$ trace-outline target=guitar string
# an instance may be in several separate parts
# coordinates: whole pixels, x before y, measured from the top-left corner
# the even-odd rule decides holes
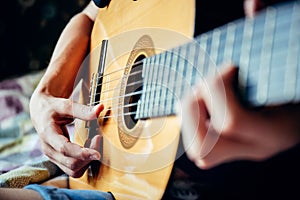
[[[107,119],[115,117],[125,116],[130,115],[136,114],[138,112],[124,112],[126,113],[115,114],[107,116],[104,116],[100,118],[102,119]],[[137,106],[139,104],[137,103],[131,103],[133,104],[129,104],[124,106],[110,107],[110,108],[106,110],[108,111],[112,111],[116,109],[120,109],[133,106]],[[161,102],[167,102],[172,100],[172,98],[166,98],[168,99],[158,101],[157,104],[158,105],[160,105]],[[149,115],[149,117],[153,117],[153,115]],[[169,105],[171,105],[170,103]],[[153,106],[155,106],[154,104]]]
[[[125,113],[117,115],[107,116],[103,118],[109,118],[118,116],[123,115],[123,116],[125,115],[129,115],[136,114],[136,112],[127,112],[129,113]],[[124,106],[120,106],[115,108],[114,109],[125,108],[126,107],[136,106],[138,104],[136,103],[132,104],[129,104]],[[111,74],[116,72],[111,72],[113,73],[107,74],[103,76],[102,77],[104,77],[108,75],[112,75]],[[102,83],[98,85],[108,84],[109,83]],[[99,103],[100,101],[96,102],[92,103],[94,104]],[[128,68],[128,66],[127,66],[123,68],[124,69]],[[111,108],[108,110],[114,110],[112,109],[114,108]],[[122,69],[118,69],[120,70],[116,70],[118,71],[122,70]],[[132,94],[127,94],[127,95],[131,95]],[[121,96],[118,97],[122,98]],[[140,62],[142,62],[141,60]],[[101,76],[99,77],[101,78]],[[131,93],[133,94],[135,93]],[[137,94],[136,92],[135,94]],[[129,75],[130,77],[130,74]]]
[[[277,23],[277,29],[280,29],[281,27],[287,25],[285,24],[290,24],[290,21],[288,17],[291,17],[291,15],[287,15],[289,16],[279,16],[281,17],[280,20],[281,23]],[[114,71],[105,75],[102,75],[97,78],[102,78],[109,75],[113,74],[126,68],[130,66],[131,66],[131,64],[124,67]],[[270,27],[266,27],[264,23],[262,23],[262,27],[259,27],[262,29],[256,30],[256,34],[257,33],[261,31],[265,31],[269,29],[265,29]],[[132,64],[132,66],[141,64],[144,61],[142,60]],[[224,26],[222,31],[226,31],[227,29],[226,27],[230,24],[235,23],[233,22],[230,23]],[[245,22],[245,21],[242,22],[244,23],[236,23],[236,25],[243,25],[241,26],[242,30]],[[295,21],[299,20],[299,16],[297,15],[292,19]],[[206,35],[209,33],[205,33],[201,35],[200,34],[199,38],[204,35]],[[282,33],[282,31],[277,34],[277,36]],[[276,13],[277,8],[273,8],[275,11]],[[292,13],[296,11],[292,10]],[[285,19],[288,18],[288,20],[282,20]],[[200,41],[196,41],[197,43]],[[281,22],[284,21],[283,23]],[[274,35],[276,34],[275,32]],[[288,10],[287,8],[286,10]],[[222,42],[221,40],[220,42]],[[221,28],[222,30],[222,27]],[[242,35],[241,36],[242,38]]]
[[[117,98],[121,98],[131,95],[135,95],[140,93],[134,92],[134,93],[130,93],[123,96],[116,97],[109,99],[105,99],[107,100],[111,100]],[[92,104],[100,103],[98,102],[103,102],[103,99],[102,101],[95,102]],[[115,72],[113,72],[108,74],[107,74],[103,76],[102,77],[106,76],[106,75],[110,75],[111,74]],[[108,84],[106,83],[101,83],[103,84],[99,84],[99,85]],[[128,67],[127,65],[126,67],[122,68],[124,69]],[[121,68],[120,70],[116,70],[118,71],[122,70]],[[150,91],[149,91],[147,92],[152,92]],[[141,60],[140,63],[142,62]],[[101,76],[99,77],[101,78]],[[117,87],[116,89],[118,89]]]
[[[121,78],[117,78],[115,79],[109,79],[105,82],[97,84],[98,85],[93,86],[94,88],[97,87],[101,86],[105,84],[111,83],[117,81],[121,80],[119,79]],[[128,77],[128,78],[132,76],[137,75],[143,72],[143,70],[138,70],[140,71],[136,71],[127,75],[126,77]],[[100,76],[98,77],[96,77],[96,81],[101,78],[103,77]],[[126,67],[120,70],[119,71],[126,69],[128,67]],[[91,82],[93,81],[92,79]]]
[[[95,78],[103,78],[110,75],[114,74],[120,71],[130,67],[130,66],[135,67],[133,66],[137,66],[143,63],[144,59],[142,60],[141,60],[132,64],[130,64],[126,66],[104,75],[101,75]],[[281,22],[284,21],[283,23],[277,23],[276,25],[278,26],[277,29],[280,29],[280,27],[284,26],[290,23],[290,21],[288,20],[282,20],[281,18]],[[260,26],[261,29],[255,31],[256,34],[262,31],[266,31],[268,27],[265,27],[264,23],[261,28]],[[195,37],[197,45],[199,45],[198,42],[199,42],[198,39],[200,39],[203,35],[207,36],[208,34],[209,33],[205,33],[196,38]],[[273,34],[278,36],[276,37],[282,38],[280,37],[282,33],[283,32],[278,32],[280,33],[273,33]],[[238,27],[244,29],[244,24],[241,26],[240,25],[242,24],[237,24],[235,25],[240,27]],[[221,40],[218,46],[221,46],[225,40]],[[294,22],[295,21],[299,20],[299,16],[297,16],[294,18]],[[220,31],[228,31],[226,30],[228,29],[223,27],[223,30]],[[102,83],[101,83],[96,86],[100,86],[102,85],[107,83]],[[211,34],[208,36],[210,37],[213,35]],[[243,37],[243,34],[239,36],[242,37]],[[215,46],[211,46],[212,49]],[[258,48],[259,48],[259,46],[255,46]],[[256,41],[252,41],[252,43],[254,42]],[[218,31],[220,29],[219,27]],[[106,82],[108,83],[109,82],[111,81]],[[236,38],[238,37],[237,35]],[[276,41],[279,42],[281,41]],[[259,42],[258,44],[260,44]],[[171,53],[173,53],[172,51]],[[91,81],[93,81],[92,79]],[[228,24],[227,25],[228,27]],[[130,74],[129,75],[130,77]]]
[[[108,98],[93,102],[92,105],[90,104],[88,104],[88,106],[92,106],[96,105],[96,104],[105,102],[113,100],[119,100],[128,97],[136,95],[143,94],[143,93],[147,95],[148,94],[152,92],[159,92],[164,90],[161,86],[158,90],[157,87],[153,87],[149,90],[140,90],[129,93],[127,93],[123,95],[116,96],[109,98]],[[172,88],[173,89],[172,91],[178,91],[177,88],[183,88],[181,87],[185,84],[174,84]],[[167,90],[170,91],[170,89]],[[184,89],[180,90],[183,91],[183,90]],[[175,92],[171,92],[173,93]]]
[[[143,60],[135,62],[135,63],[124,66],[123,66],[120,68],[116,70],[111,72],[104,75],[101,75],[94,78],[98,79],[103,78],[107,76],[114,75],[112,74],[118,73],[123,70],[130,67],[130,66],[133,67],[136,65],[138,66],[139,65],[143,63],[144,59]],[[96,86],[101,86],[101,84],[100,84]],[[91,82],[93,81],[92,79]]]
[[[146,95],[152,92],[157,93],[167,89],[165,89],[165,88],[152,86],[150,90],[148,89],[147,91],[147,89],[143,91],[142,90],[129,93],[123,95],[117,96],[111,98],[107,98],[102,100],[93,102],[92,104],[88,104],[89,106],[93,106],[99,103],[103,103],[108,101],[115,100],[117,101],[122,99],[128,97],[135,95],[139,95],[143,93]],[[184,88],[182,88],[183,84],[174,84],[172,89],[174,92],[177,88],[181,87],[181,93],[183,89],[184,91]],[[121,107],[114,107],[109,110],[124,108],[133,106],[137,106],[133,104],[129,104],[131,105],[125,105]],[[173,98],[161,100],[160,99],[159,103],[168,101]],[[128,86],[133,86],[137,83],[135,81],[134,83],[128,84]],[[121,88],[117,87],[119,88],[112,89],[111,91],[119,90]],[[151,100],[151,103],[154,103],[153,97]],[[137,84],[139,84],[143,81],[139,81],[139,83]],[[127,113],[123,114],[126,115],[126,114]]]
[[[133,112],[127,112],[123,113],[123,112],[119,114],[115,114],[107,116],[104,116],[100,118],[102,119],[106,119],[110,118],[123,116],[132,115],[138,113],[135,111]],[[131,103],[133,104],[129,104],[124,106],[111,107],[106,110],[107,111],[111,111],[125,108],[129,107],[128,108],[133,106],[137,106],[139,104],[137,103]],[[171,98],[166,99],[168,100],[160,100],[157,105],[160,105],[161,102],[169,101],[173,99]],[[153,117],[155,115],[149,115],[149,117]],[[171,105],[170,103],[169,105]]]
[[[115,81],[119,81],[121,79],[119,78],[115,78],[117,79],[107,80],[108,81],[95,85],[97,86],[92,86],[92,88],[98,87],[115,82]],[[121,68],[115,71],[111,72],[107,74],[96,77],[94,78],[98,79],[96,78],[101,78],[111,75],[127,68],[129,67],[127,66],[122,68]],[[136,71],[132,73],[128,74],[127,78],[128,77],[133,76],[143,72],[143,70],[139,70],[137,71]],[[288,40],[284,38],[284,40],[282,41],[278,41],[278,40],[275,42],[279,43],[288,42]],[[260,58],[256,57],[252,59],[250,59],[254,62],[257,62],[255,61],[260,60]],[[282,48],[278,48],[280,49],[279,50],[284,51],[286,50]],[[163,64],[156,64],[159,65],[165,65]],[[94,94],[96,95],[100,94],[98,93]],[[106,92],[107,91],[104,91],[100,93]],[[259,49],[259,47],[255,47],[258,49]],[[277,53],[280,53],[278,50]],[[275,65],[274,69],[276,67]],[[169,52],[172,53],[174,52]],[[141,62],[143,61],[138,61]],[[91,82],[93,81],[92,79]],[[133,64],[132,66],[134,66]]]
[[[117,96],[112,98],[104,99],[102,101],[103,102],[115,99],[123,98],[128,96],[137,94],[141,94],[141,91],[140,93],[134,92],[132,93],[128,93],[125,95]],[[122,88],[123,87],[116,87],[116,88],[109,90],[104,90],[104,91],[100,93],[96,93],[93,95],[98,95],[103,93],[116,91]],[[140,85],[143,81],[142,80],[128,84],[128,86],[133,86],[137,85],[141,86]],[[253,61],[254,63],[259,60],[261,59],[259,57],[255,57],[252,59],[252,63]],[[181,87],[184,85],[174,85],[175,87],[173,88]],[[149,90],[151,91],[145,91],[145,95],[146,94],[150,92],[153,92],[153,90]],[[101,85],[105,85],[110,83],[105,82]],[[282,48],[280,48],[281,51],[286,51]],[[96,102],[93,103],[96,104],[100,102],[101,101],[99,101]],[[274,67],[274,66],[272,67],[277,68],[276,66]],[[154,82],[152,83],[156,83],[158,82]],[[195,74],[194,75],[195,77]]]
[[[104,94],[108,92],[111,92],[124,88],[120,86],[121,87],[116,87],[112,89],[108,89],[94,94],[95,96],[100,94]],[[131,83],[127,84],[126,87],[131,87],[137,85],[142,85],[140,84],[144,82],[141,80],[139,81],[138,81]],[[90,98],[92,97],[90,96],[89,96]]]

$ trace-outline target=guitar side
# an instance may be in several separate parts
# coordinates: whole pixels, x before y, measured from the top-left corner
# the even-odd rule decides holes
[[[91,39],[90,72],[90,79],[98,70],[101,42],[105,39],[109,40],[105,69],[101,88],[102,92],[100,99],[104,104],[105,108],[98,120],[100,127],[99,132],[103,137],[103,149],[99,173],[95,178],[87,171],[80,179],[70,178],[70,189],[94,189],[112,192],[117,199],[160,199],[163,194],[171,172],[176,154],[180,131],[180,120],[175,116],[168,116],[160,118],[141,120],[137,121],[133,127],[128,127],[123,117],[122,103],[124,94],[124,87],[128,78],[127,70],[133,69],[124,66],[132,66],[141,57],[148,57],[152,55],[184,43],[192,38],[194,29],[195,4],[193,0],[178,1],[158,0],[149,1],[145,0],[133,1],[118,1],[112,0],[108,7],[100,9],[94,27]],[[83,146],[88,136],[85,122],[76,122],[75,142]]]

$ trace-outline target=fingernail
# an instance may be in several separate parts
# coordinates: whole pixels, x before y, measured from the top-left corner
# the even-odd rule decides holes
[[[103,108],[102,109],[98,110],[99,107],[104,106],[102,104],[99,104],[93,107],[93,109],[92,110],[93,112],[96,112],[96,117],[98,117],[100,115],[100,113],[103,110]],[[97,112],[96,111],[97,111]]]
[[[100,160],[100,157],[97,155],[91,155],[90,158],[90,160]]]

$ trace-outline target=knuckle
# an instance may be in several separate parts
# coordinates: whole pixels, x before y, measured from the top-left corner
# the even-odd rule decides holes
[[[82,176],[83,174],[83,172],[79,171],[81,170],[77,171],[71,170],[69,174],[70,176],[74,178],[78,178]]]
[[[73,171],[77,171],[76,170],[78,167],[78,162],[77,161],[72,159],[73,160],[69,161],[68,166],[69,164],[68,168]]]
[[[67,141],[62,143],[61,144],[58,150],[59,150],[59,152],[65,156],[67,155],[67,147],[66,147],[68,143]]]
[[[62,106],[64,107],[62,109],[66,111],[68,111],[72,110],[72,106],[73,108],[72,103],[70,100],[66,99],[64,100],[63,101]]]

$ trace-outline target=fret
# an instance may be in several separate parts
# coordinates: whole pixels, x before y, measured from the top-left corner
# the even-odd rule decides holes
[[[180,87],[182,83],[182,71],[180,70],[181,66],[181,62],[183,59],[181,54],[182,48],[175,48],[173,51],[173,57],[174,65],[172,65],[174,70],[173,69],[174,76],[171,77],[175,79],[172,80],[172,93],[171,104],[171,108],[168,113],[174,113],[174,106],[176,103],[178,97],[179,99],[180,91]]]
[[[152,75],[151,86],[151,90],[149,102],[149,116],[152,118],[155,107],[155,97],[157,93],[157,81],[159,66],[159,57],[161,56],[155,56],[153,61],[152,68],[153,73]]]
[[[175,80],[176,73],[173,68],[174,64],[173,60],[174,61],[178,61],[173,57],[177,57],[176,56],[173,51],[170,51],[170,61],[171,61],[169,69],[168,82],[167,97],[172,97],[174,94],[174,83],[176,79]],[[165,104],[166,112],[167,113],[171,113],[172,107],[172,98],[168,98],[166,101],[166,106]]]
[[[174,62],[174,80],[172,86],[173,87],[172,89],[173,93],[172,98],[173,96],[172,101],[171,106],[172,104],[172,110],[171,108],[170,112],[173,112],[173,105],[175,105],[176,101],[176,99],[178,96],[180,88],[177,86],[181,85],[182,75],[180,71],[181,57],[181,52],[182,48],[176,48],[174,52],[174,56],[173,57],[175,61]]]
[[[169,105],[169,103],[167,99],[167,97],[169,97],[171,93],[170,92],[169,83],[170,85],[169,79],[171,75],[170,76],[171,72],[171,69],[170,71],[171,65],[172,53],[171,51],[167,51],[166,54],[166,63],[165,67],[166,66],[164,83],[166,86],[165,92],[164,94],[166,98],[164,100],[164,110],[166,115],[167,113],[167,109]]]
[[[205,51],[201,48],[199,43],[198,43],[196,39],[194,43],[193,41],[193,48],[195,53],[193,54],[195,55],[194,59],[193,68],[191,70],[192,75],[191,80],[191,84],[194,85],[196,83],[199,71],[203,68],[203,63],[201,64],[202,61],[205,56]]]
[[[226,41],[227,33],[225,28],[222,28],[221,30],[219,42],[218,55],[216,62],[217,67],[218,66],[221,65],[224,60],[225,45]]]
[[[149,70],[148,72],[149,74],[147,82],[148,83],[147,86],[147,91],[146,89],[147,95],[145,101],[145,111],[147,116],[151,117],[150,108],[150,103],[153,91],[152,88],[153,80],[152,82],[153,78],[153,65],[155,57],[154,55],[154,57],[150,57],[149,60]]]
[[[217,28],[217,29],[214,30],[212,34],[212,36],[211,51],[210,56],[212,60],[212,62],[216,63],[218,56],[218,52],[220,40],[221,30]]]
[[[224,58],[226,61],[230,61],[231,63],[232,59],[233,48],[235,33],[236,26],[235,23],[232,22],[227,25],[227,32],[225,45],[224,54]]]
[[[198,44],[196,42],[192,41],[188,46],[187,48],[188,48],[187,56],[188,56],[187,62],[187,67],[185,68],[186,74],[186,80],[191,86],[193,83],[193,68],[196,68],[198,64],[197,62],[196,64],[196,57],[200,56],[198,54],[197,48]]]
[[[266,104],[275,104],[287,102],[294,100],[300,101],[300,36],[299,28],[300,22],[299,2],[286,4],[282,7],[271,7],[263,12],[258,13],[254,19],[248,19],[238,20],[206,33],[199,36],[193,41],[180,47],[164,52],[160,55],[145,59],[143,73],[144,82],[143,93],[138,108],[138,116],[145,118],[153,116],[163,116],[175,114],[175,102],[182,97],[185,91],[206,75],[208,71],[215,69],[215,64],[219,64],[224,61],[230,61],[239,65],[241,85],[244,92],[244,96],[246,101],[255,106],[262,106]],[[152,66],[159,60],[160,66]],[[156,106],[161,106],[161,110]]]
[[[157,57],[156,55],[153,64],[153,75],[151,87],[150,105],[150,117],[153,117],[154,112],[155,108],[155,99],[157,95],[158,91],[157,87],[158,83],[157,84],[158,78],[158,72],[160,67],[159,64],[160,56],[158,55]]]
[[[254,80],[252,79],[250,79],[252,73],[258,72],[259,70],[261,55],[263,40],[263,36],[262,38],[265,21],[265,16],[263,15],[258,15],[257,18],[255,18],[253,22],[252,41],[251,52],[250,50],[249,68],[248,81]],[[257,80],[257,77],[254,78]]]
[[[138,102],[138,106],[139,110],[137,114],[137,117],[141,115],[142,116],[144,116],[146,111],[146,106],[145,101],[146,103],[146,97],[145,93],[147,93],[148,89],[148,83],[147,83],[149,72],[149,59],[144,59],[143,66],[143,70],[142,77],[144,81],[143,87],[143,91],[144,95],[143,94]]]
[[[235,64],[239,64],[240,58],[241,53],[243,49],[241,49],[241,45],[243,37],[244,31],[244,23],[242,23],[238,22],[237,24],[236,22],[235,35],[235,36],[233,44],[232,58],[231,62],[233,62]]]
[[[199,39],[201,40],[199,40],[200,50],[200,55],[198,57],[198,63],[197,68],[200,73],[200,74],[204,74],[205,70],[205,66],[206,58],[210,56],[209,55],[207,51],[207,49],[208,35],[206,34],[202,34],[204,35],[201,35]]]
[[[300,25],[299,20],[297,23],[296,19],[300,20],[299,19],[299,14],[296,10],[297,4],[295,4],[293,10],[292,14],[291,27],[289,30],[289,34],[288,51],[286,69],[285,78],[284,93],[287,99],[287,101],[289,101],[293,100],[296,95],[296,90],[297,72],[297,68],[299,60],[299,51],[300,53],[299,44],[300,40],[299,39],[299,29]]]
[[[155,98],[155,106],[156,104],[158,109],[157,112],[159,115],[163,115],[164,113],[164,107],[165,106],[161,105],[161,99],[163,99],[166,97],[163,95],[165,90],[165,86],[166,86],[164,82],[164,74],[167,67],[166,65],[165,67],[166,55],[167,54],[160,54],[160,68],[158,78],[159,81],[158,82],[159,87],[158,92],[159,94],[157,98]]]
[[[181,47],[179,51],[180,54],[178,55],[180,56],[178,64],[178,69],[177,74],[176,93],[175,93],[177,98],[181,99],[182,95],[182,88],[184,87],[186,79],[186,74],[185,69],[187,61],[187,45],[185,45]],[[175,103],[177,103],[176,101]]]
[[[142,94],[138,102],[138,107],[137,112],[135,117],[136,119],[142,115],[144,115],[144,103],[141,103],[145,101],[145,95]],[[141,93],[144,93],[146,86],[146,80],[145,82],[146,78],[145,77],[147,73],[145,73],[146,70],[145,69],[147,66],[148,59],[144,59],[143,61],[142,74],[142,79],[144,80],[143,83],[143,87],[142,91],[144,91]]]
[[[253,20],[251,19],[246,19],[244,24],[244,28],[242,40],[241,49],[242,49],[240,57],[239,66],[240,67],[239,72],[240,81],[241,87],[245,88],[248,82],[249,66],[250,56],[252,43],[253,27]]]
[[[211,40],[211,46],[209,55],[207,62],[207,70],[205,74],[205,75],[210,74],[212,76],[214,76],[215,73],[217,68],[216,63],[218,55],[219,42],[220,38],[221,31],[217,28],[218,29],[213,30]]]
[[[259,66],[259,70],[258,87],[257,101],[259,105],[263,105],[267,102],[269,85],[269,78],[271,57],[273,41],[273,36],[275,24],[275,20],[276,12],[273,8],[269,8],[266,10],[265,21],[265,26],[269,28],[264,30],[263,37],[261,55],[261,61]]]
[[[246,63],[240,65],[241,67],[240,71],[239,72],[239,77],[241,88],[240,86],[242,94],[247,101],[252,104],[256,104],[257,102],[257,91],[258,91],[257,87],[259,74],[259,70],[261,55],[261,50],[262,38],[261,34],[257,34],[257,30],[258,31],[262,29],[262,25],[261,21],[265,21],[260,19],[259,18],[259,23],[256,18],[252,23],[252,31],[250,28],[249,33],[249,37],[251,33],[251,45],[249,44],[246,45],[250,45],[250,49],[247,50],[248,54],[247,56],[243,51],[241,55],[241,57],[249,57],[244,59],[246,60],[240,62],[244,62]],[[247,33],[248,29],[243,32]],[[247,63],[248,61],[248,65],[247,67]],[[244,50],[244,48],[241,49]]]
[[[168,86],[168,78],[165,78],[170,76],[169,75],[169,65],[170,65],[168,61],[170,61],[170,59],[168,59],[169,55],[170,55],[169,52],[167,52],[163,54],[164,60],[163,58],[165,65],[164,63],[163,71],[163,75],[164,77],[162,77],[162,83],[163,87],[161,93],[161,99],[163,100],[159,102],[164,102],[160,104],[162,104],[162,108],[160,112],[158,113],[162,114],[160,115],[165,114],[166,110],[165,111],[166,105],[166,101]]]
[[[160,96],[161,90],[161,79],[162,75],[161,72],[163,69],[163,65],[161,61],[161,59],[162,55],[160,53],[157,57],[155,64],[155,68],[156,68],[154,71],[156,81],[155,79],[155,81],[153,91],[154,89],[153,101],[153,105],[152,112],[155,113],[159,113],[157,112],[161,109],[159,103]]]
[[[193,79],[193,68],[197,68],[198,67],[196,61],[198,61],[194,58],[199,56],[197,50],[197,45],[199,48],[199,45],[193,41],[193,42],[190,43],[188,47],[188,53],[189,57],[187,65],[185,69],[186,73],[185,78],[186,76],[186,80],[189,85],[193,85],[194,84]]]
[[[298,75],[296,85],[296,92],[297,90],[296,96],[294,100],[294,102],[299,102],[300,100],[300,91],[299,93],[300,89],[300,78]],[[299,76],[300,73],[299,64],[298,67],[297,73]],[[300,62],[300,60],[298,60],[298,65]]]
[[[211,48],[212,40],[212,33],[208,34],[206,47],[206,51],[207,53],[205,57],[203,69],[203,75],[207,75],[211,68],[212,65],[211,52],[212,54],[211,50],[212,46]]]

